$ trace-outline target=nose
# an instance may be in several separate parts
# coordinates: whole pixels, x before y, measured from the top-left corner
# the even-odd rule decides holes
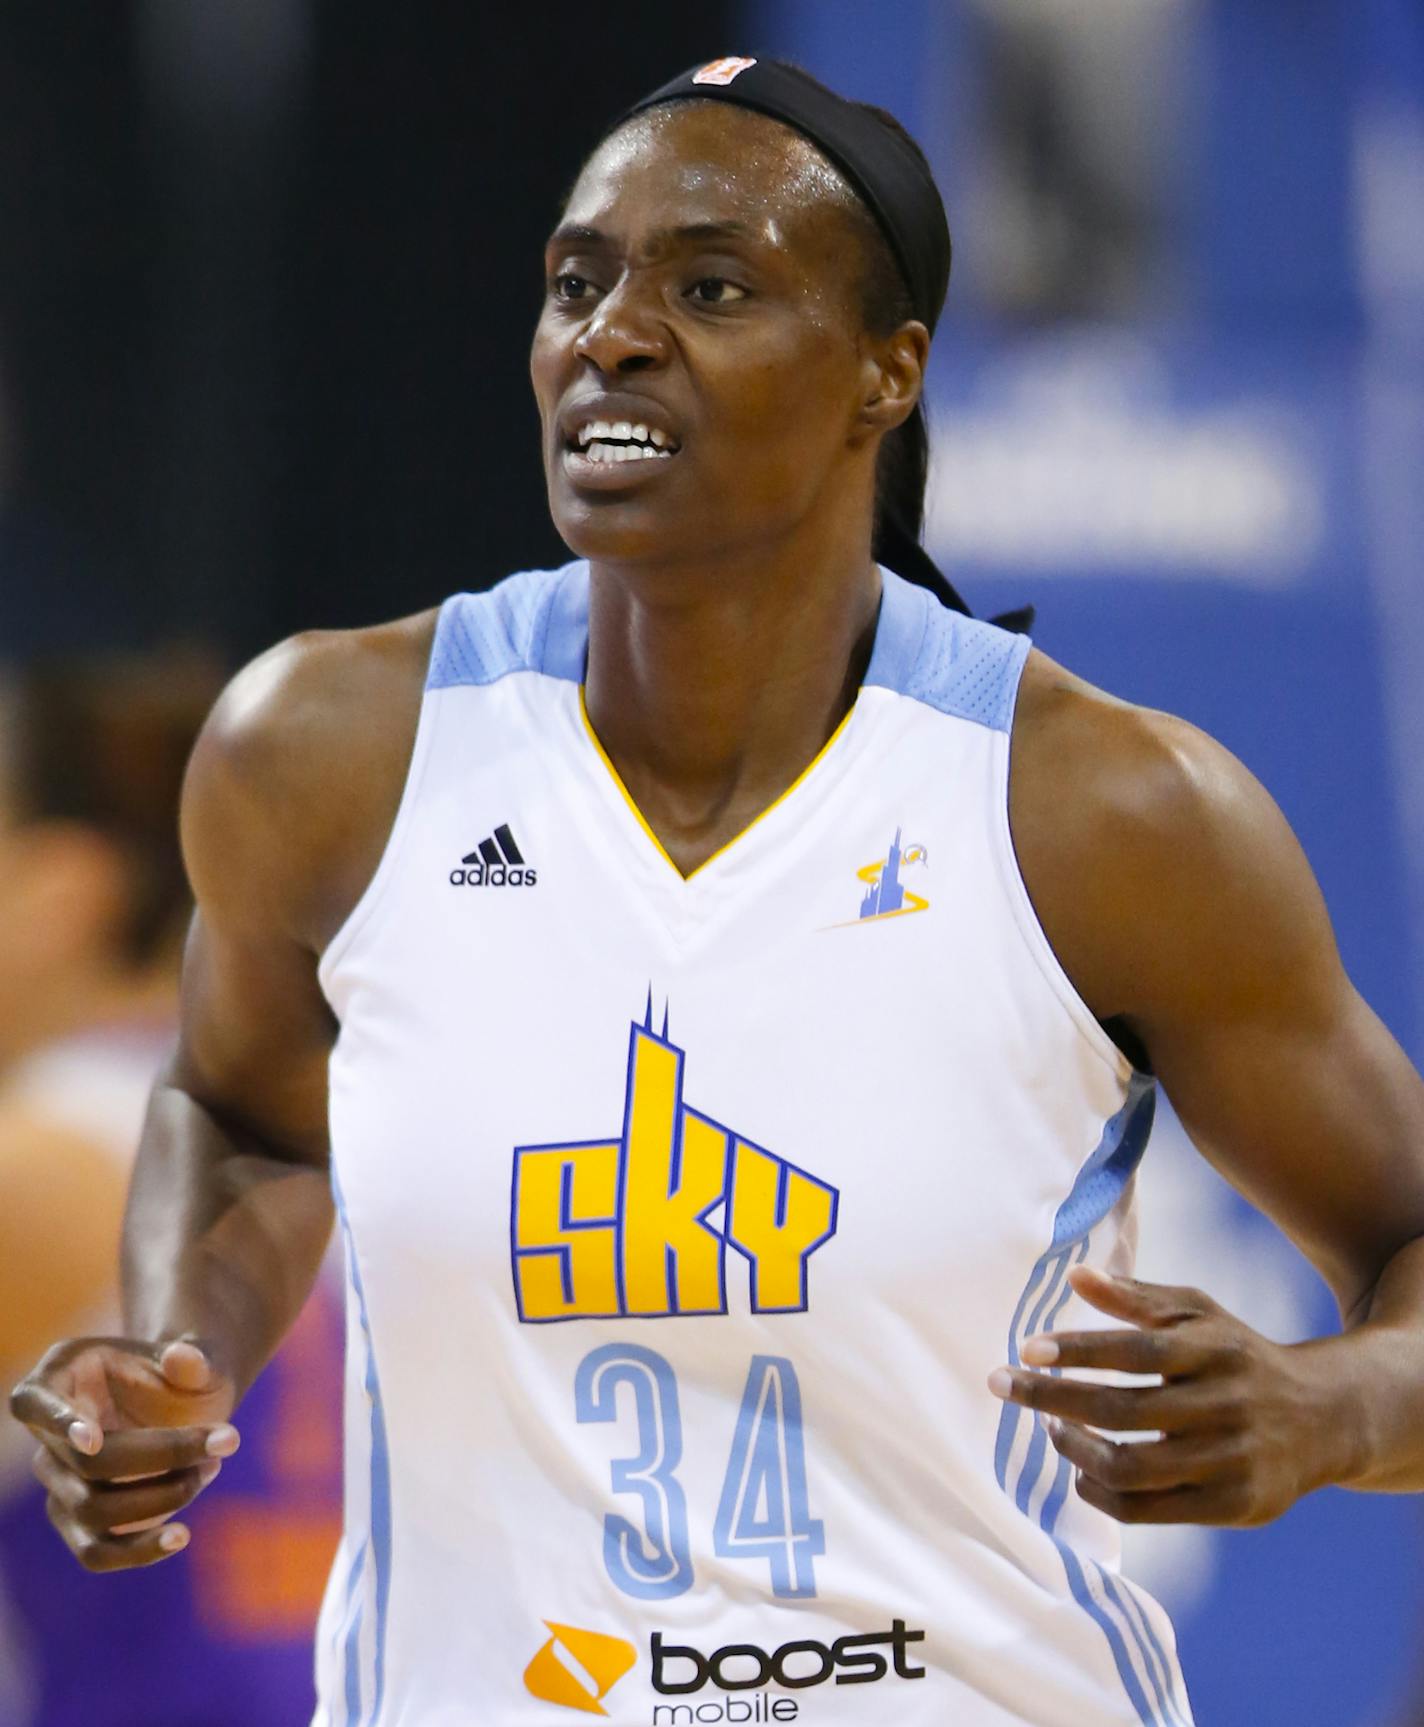
[[[667,359],[667,332],[655,308],[626,277],[600,301],[574,343],[577,355],[605,375],[625,375],[657,368]]]

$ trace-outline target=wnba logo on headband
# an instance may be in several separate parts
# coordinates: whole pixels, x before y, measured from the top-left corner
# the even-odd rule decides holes
[[[708,63],[691,76],[694,84],[725,86],[731,84],[736,77],[757,64],[755,58],[733,57],[724,57]]]

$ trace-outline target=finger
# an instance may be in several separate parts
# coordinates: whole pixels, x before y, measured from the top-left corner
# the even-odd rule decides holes
[[[1166,1378],[1186,1377],[1213,1365],[1222,1354],[1220,1340],[1211,1336],[1208,1328],[1185,1324],[1167,1329],[1129,1329],[1089,1332],[1042,1334],[1027,1339],[1019,1351],[1022,1363],[1034,1367],[1069,1367],[1160,1375]]]
[[[55,1457],[78,1475],[89,1481],[111,1481],[159,1476],[196,1466],[210,1458],[226,1458],[235,1452],[240,1442],[237,1430],[229,1424],[172,1429],[132,1429],[104,1432],[100,1450],[92,1455],[76,1451],[67,1440],[57,1440],[51,1432],[40,1430],[40,1436]]]
[[[1049,1374],[999,1368],[989,1376],[988,1387],[995,1396],[1021,1406],[1089,1426],[1120,1431],[1176,1431],[1214,1427],[1224,1430],[1231,1426],[1230,1412],[1223,1402],[1204,1393],[1201,1381],[1145,1386],[1102,1385]]]
[[[76,1451],[88,1455],[96,1454],[103,1445],[103,1434],[99,1424],[92,1416],[81,1413],[70,1402],[37,1381],[29,1379],[16,1386],[9,1401],[12,1414],[39,1436],[61,1442]]]
[[[184,1525],[171,1523],[139,1533],[124,1535],[95,1536],[76,1527],[64,1509],[51,1497],[45,1504],[50,1520],[81,1565],[90,1572],[101,1573],[137,1568],[156,1564],[183,1550],[190,1540],[190,1530]]]
[[[1191,1288],[1153,1284],[1110,1275],[1091,1267],[1079,1266],[1068,1273],[1068,1280],[1075,1293],[1096,1308],[1117,1318],[1150,1327],[1172,1325],[1210,1312],[1215,1304],[1202,1291]]]
[[[192,1469],[138,1483],[120,1485],[86,1482],[61,1466],[49,1452],[41,1450],[34,1465],[34,1473],[68,1515],[73,1527],[89,1535],[124,1534],[159,1525],[191,1503],[216,1477],[222,1465],[215,1459]]]
[[[160,1354],[158,1365],[166,1380],[177,1389],[192,1393],[198,1393],[210,1389],[215,1379],[213,1367],[202,1347],[190,1338],[180,1338],[165,1346]]]
[[[1122,1494],[1169,1491],[1186,1486],[1203,1486],[1241,1481],[1246,1473],[1245,1457],[1229,1437],[1215,1433],[1168,1437],[1153,1441],[1113,1442],[1072,1423],[1049,1422],[1049,1436],[1057,1451],[1082,1473],[1100,1486]]]
[[[1131,1493],[1123,1494],[1104,1487],[1087,1477],[1079,1477],[1076,1490],[1081,1499],[1123,1524],[1209,1524],[1231,1520],[1214,1512],[1209,1492],[1198,1487],[1185,1487],[1157,1492]]]

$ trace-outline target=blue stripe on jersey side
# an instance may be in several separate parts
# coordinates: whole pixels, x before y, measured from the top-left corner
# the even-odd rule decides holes
[[[1093,1594],[1080,1558],[1070,1546],[1060,1538],[1055,1538],[1055,1545],[1060,1553],[1073,1597],[1097,1623],[1107,1639],[1120,1679],[1143,1727],[1165,1727],[1158,1713],[1150,1704],[1142,1688],[1122,1634],[1121,1626]]]
[[[1035,1416],[1032,1421],[1029,1447],[1025,1463],[1019,1475],[1015,1501],[1019,1510],[1027,1514],[1032,1494],[1041,1476],[1047,1450],[1047,1424],[1043,1417]],[[1040,1331],[1051,1332],[1057,1319],[1073,1293],[1067,1281],[1067,1270],[1083,1261],[1088,1251],[1089,1237],[1085,1238],[1070,1258],[1066,1253],[1061,1263],[1061,1284],[1056,1298],[1045,1322],[1041,1326],[1035,1316],[1027,1335],[1033,1335]]]
[[[359,1721],[361,1708],[359,1658],[360,1636],[362,1624],[361,1595],[357,1588],[364,1589],[368,1542],[363,1540],[359,1554],[357,1566],[353,1571],[351,1596],[343,1622],[347,1627],[347,1637],[345,1649],[345,1687],[346,1727],[355,1727]]]
[[[1031,646],[1028,639],[947,609],[930,593],[887,570],[882,570],[882,602],[873,651],[863,684],[887,688],[946,714],[1006,733],[1010,730],[1019,680]]]
[[[1145,1075],[1133,1075],[1122,1109],[1105,1124],[1099,1144],[1080,1170],[1068,1195],[1055,1214],[1051,1243],[1035,1265],[1011,1322],[1009,1341],[1010,1366],[1019,1367],[1018,1337],[1030,1335],[1053,1298],[1058,1279],[1066,1277],[1068,1251],[1080,1244],[1118,1202],[1145,1149],[1155,1107],[1155,1083]],[[996,1449],[996,1474],[1007,1491],[1007,1466],[1023,1411],[1017,1404],[1005,1403],[1001,1411]],[[1027,1332],[1020,1331],[1034,1291],[1043,1290]]]
[[[995,1453],[995,1474],[1001,1489],[1007,1490],[1007,1473],[1011,1449],[1017,1426],[1017,1406],[1005,1404],[1000,1413]],[[1009,1333],[1009,1350],[1010,1366],[1018,1366],[1017,1339],[1023,1332],[1024,1315],[1037,1290],[1039,1282],[1045,1275],[1051,1262],[1048,1255],[1038,1261],[1015,1310]]]
[[[1135,1589],[1125,1577],[1109,1573],[1099,1567],[1103,1574],[1104,1582],[1133,1627],[1140,1643],[1145,1646],[1151,1658],[1148,1669],[1159,1705],[1165,1716],[1178,1727],[1186,1727],[1186,1722],[1176,1702],[1175,1663],[1170,1661]]]
[[[363,1727],[379,1720],[384,1694],[385,1672],[385,1642],[391,1570],[391,1498],[389,1453],[375,1352],[353,1234],[333,1163],[331,1174],[332,1193],[347,1245],[352,1284],[366,1348],[365,1390],[371,1407],[370,1464],[370,1555],[374,1571],[375,1616],[374,1637],[374,1694],[369,1712],[361,1717]],[[352,1673],[359,1648],[361,1613],[359,1609],[347,1645],[347,1696],[352,1696]]]
[[[1133,1587],[1124,1577],[1115,1581],[1124,1592],[1132,1617],[1138,1622],[1140,1632],[1144,1632],[1167,1685],[1171,1717],[1185,1727],[1191,1716],[1183,1710],[1178,1694],[1180,1679],[1177,1663],[1166,1654],[1145,1610],[1137,1600]],[[1062,1545],[1056,1533],[1058,1520],[1065,1503],[1072,1471],[1068,1461],[1060,1455],[1057,1460],[1054,1482],[1041,1510],[1040,1522],[1061,1550]],[[1104,1573],[1105,1592],[1111,1592]]]
[[[1010,1365],[1019,1367],[1021,1341],[1041,1330],[1051,1330],[1069,1297],[1068,1269],[1086,1259],[1091,1231],[1113,1211],[1141,1159],[1151,1127],[1155,1103],[1155,1084],[1148,1076],[1134,1075],[1121,1110],[1106,1123],[1099,1144],[1082,1168],[1055,1216],[1051,1243],[1034,1266],[1011,1322],[1008,1344]],[[1177,1717],[1163,1691],[1163,1676],[1171,1692],[1171,1668],[1149,1623],[1141,1629],[1108,1575],[1097,1568],[1103,1600],[1093,1591],[1081,1559],[1056,1530],[1067,1491],[1069,1470],[1066,1461],[1054,1453],[1055,1478],[1036,1518],[1058,1550],[1073,1597],[1103,1630],[1122,1683],[1144,1727],[1164,1727]],[[995,1472],[1001,1487],[1026,1515],[1048,1459],[1046,1430],[1040,1418],[1033,1417],[1025,1458],[1011,1486],[1010,1463],[1025,1410],[1008,1402],[1001,1410],[995,1450]],[[1141,1684],[1126,1639],[1134,1642],[1156,1702],[1150,1701]]]

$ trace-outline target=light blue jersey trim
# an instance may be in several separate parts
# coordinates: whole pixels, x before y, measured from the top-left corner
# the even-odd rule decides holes
[[[354,1238],[333,1164],[331,1172],[332,1193],[347,1250],[348,1266],[366,1353],[365,1389],[371,1410],[369,1537],[356,1564],[363,1594],[368,1567],[374,1571],[374,1604],[375,1612],[373,1693],[369,1709],[361,1713],[360,1648],[364,1609],[359,1598],[344,1642],[345,1703],[351,1727],[369,1727],[379,1720],[384,1695],[386,1630],[391,1570],[391,1494],[389,1453],[375,1353]]]
[[[1030,646],[1028,640],[946,609],[933,595],[882,569],[883,595],[873,651],[864,684],[892,690],[943,713],[1005,733],[1010,729],[1018,683]],[[512,673],[531,671],[575,683],[583,681],[587,651],[589,574],[586,562],[573,562],[557,570],[528,572],[511,576],[486,593],[453,595],[441,608],[427,678],[426,690],[493,683]]]
[[[1056,1531],[1067,1496],[1071,1472],[1067,1461],[1049,1448],[1045,1423],[1011,1402],[1001,1409],[995,1452],[995,1473],[1001,1487],[1026,1516],[1051,1467],[1052,1479],[1035,1519],[1053,1541],[1062,1561],[1072,1595],[1103,1631],[1125,1690],[1143,1727],[1186,1727],[1191,1718],[1179,1699],[1177,1670],[1130,1585],[1095,1562],[1084,1560]],[[1035,1265],[1016,1308],[1010,1328],[1007,1351],[1012,1367],[1021,1365],[1020,1347],[1027,1337],[1052,1328],[1071,1294],[1067,1272],[1087,1258],[1091,1233],[1117,1206],[1146,1148],[1155,1109],[1155,1082],[1139,1073],[1132,1078],[1123,1108],[1105,1125],[1099,1145],[1080,1170],[1070,1192],[1055,1214],[1051,1243]],[[1025,1455],[1016,1475],[1010,1472],[1015,1443],[1025,1420],[1032,1424]],[[1127,1644],[1133,1642],[1151,1693],[1144,1690]]]
[[[587,565],[575,562],[556,570],[527,572],[510,576],[486,593],[454,595],[441,607],[425,687],[427,691],[463,685],[488,685],[519,671],[537,671],[576,682],[582,680],[587,634]]]
[[[1007,734],[1011,727],[1018,684],[1031,647],[1029,639],[947,609],[929,592],[883,569],[883,599],[874,647],[864,685],[884,687],[946,714]]]

